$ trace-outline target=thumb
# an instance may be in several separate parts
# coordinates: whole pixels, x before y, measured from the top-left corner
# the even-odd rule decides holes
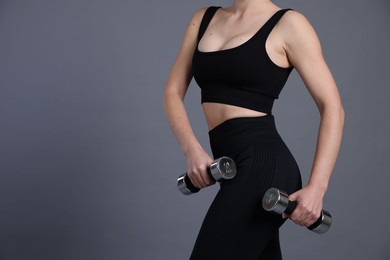
[[[295,192],[295,193],[290,194],[288,198],[290,201],[297,201],[298,195],[297,193],[299,192]]]

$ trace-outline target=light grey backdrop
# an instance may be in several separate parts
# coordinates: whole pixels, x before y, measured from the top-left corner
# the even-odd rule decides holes
[[[176,189],[175,180],[186,168],[185,160],[166,123],[162,109],[162,91],[168,72],[179,47],[187,23],[195,10],[208,5],[229,5],[231,1],[211,1],[69,0],[65,1],[41,0],[28,1],[0,0],[0,260],[62,260],[187,259],[206,211],[218,187],[210,187],[193,196],[183,196]],[[390,193],[389,88],[390,5],[388,0],[370,0],[279,1],[278,5],[295,9],[305,14],[318,32],[326,59],[339,86],[346,112],[346,121],[343,144],[325,201],[325,208],[334,214],[333,228],[326,234],[319,236],[289,222],[282,228],[282,245],[285,259],[328,259],[383,260],[390,259],[389,238]],[[310,170],[319,118],[317,110],[302,82],[294,71],[274,109],[278,129],[298,161],[305,181]],[[201,142],[209,152],[207,131],[200,105],[199,88],[192,83],[186,102],[194,129]]]

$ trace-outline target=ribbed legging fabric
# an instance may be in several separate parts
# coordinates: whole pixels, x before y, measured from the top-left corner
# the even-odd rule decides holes
[[[289,193],[289,194],[301,188],[301,178],[297,163],[276,130],[274,119],[272,115],[259,117],[239,118],[227,120],[209,132],[211,146],[214,158],[218,158],[222,156],[229,156],[235,161],[237,168],[237,174],[235,178],[221,183],[219,191],[211,205],[203,222],[190,258],[192,260],[278,260],[282,258],[279,242],[279,227],[286,221],[281,217],[265,211],[262,207],[262,198],[266,190],[272,187],[276,187]]]

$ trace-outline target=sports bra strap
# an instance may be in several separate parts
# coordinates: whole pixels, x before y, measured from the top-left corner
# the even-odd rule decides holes
[[[278,11],[265,23],[262,29],[262,33],[264,36],[268,36],[271,32],[272,30],[282,17],[288,10],[293,10],[291,9],[282,9]]]
[[[200,25],[198,35],[198,42],[199,42],[206,30],[211,20],[215,13],[220,7],[214,6],[210,6],[205,12]]]

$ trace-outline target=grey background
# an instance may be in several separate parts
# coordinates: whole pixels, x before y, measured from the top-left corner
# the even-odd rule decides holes
[[[224,1],[180,1],[70,0],[64,1],[42,0],[26,1],[0,0],[0,260],[40,259],[60,260],[103,259],[188,259],[201,222],[218,187],[210,187],[193,196],[182,196],[176,189],[175,178],[186,169],[185,159],[167,125],[162,109],[162,92],[168,72],[179,47],[187,24],[195,9],[210,5],[230,5]],[[329,233],[320,236],[289,222],[281,228],[282,246],[285,259],[330,259],[381,260],[390,259],[389,217],[390,213],[389,137],[390,127],[388,114],[390,43],[389,0],[373,0],[283,1],[276,1],[281,7],[290,7],[304,13],[316,30],[321,40],[324,54],[338,84],[346,112],[346,123],[341,151],[325,200],[325,208],[334,214],[334,223]],[[274,109],[278,129],[298,161],[305,182],[310,171],[319,120],[318,112],[302,82],[294,71]],[[200,141],[209,152],[207,129],[200,106],[199,88],[192,82],[186,101],[190,119]]]

